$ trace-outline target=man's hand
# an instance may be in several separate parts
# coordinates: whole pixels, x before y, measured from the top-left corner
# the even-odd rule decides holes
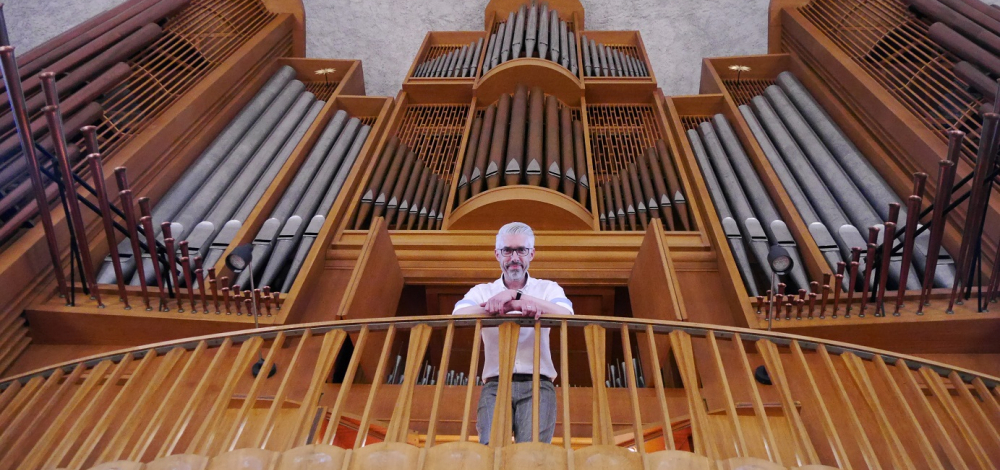
[[[523,298],[519,300],[512,300],[510,303],[510,310],[521,312],[522,316],[537,320],[542,316],[543,310],[542,306],[532,299]]]
[[[493,315],[503,314],[516,309],[511,307],[511,303],[516,295],[516,290],[507,289],[489,299],[479,306],[484,308],[488,314]]]

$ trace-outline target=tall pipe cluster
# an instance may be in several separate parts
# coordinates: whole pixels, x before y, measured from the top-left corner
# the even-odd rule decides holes
[[[188,4],[190,0],[132,0],[89,20],[18,57],[18,71],[22,78],[21,89],[25,97],[25,111],[30,118],[23,131],[29,132],[47,154],[52,155],[58,142],[48,131],[43,108],[54,96],[46,96],[46,84],[60,101],[61,114],[65,116],[66,140],[79,141],[81,127],[96,123],[104,115],[99,98],[114,89],[132,74],[128,61],[160,37],[162,30],[158,23]],[[16,233],[22,225],[38,214],[38,203],[32,200],[32,185],[28,172],[29,165],[21,150],[9,97],[4,87],[0,103],[0,221],[0,241],[6,240]],[[82,172],[87,165],[82,149],[75,144],[67,146],[67,157],[75,174]],[[57,186],[43,172],[44,196],[49,201],[57,195]],[[41,163],[43,171],[56,172],[57,164],[42,153]],[[0,46],[9,45],[5,28],[0,27]]]
[[[601,230],[645,230],[652,219],[659,219],[668,231],[685,231],[693,228],[688,213],[685,192],[679,180],[667,147],[663,140],[658,140],[653,147],[647,148],[644,154],[638,156],[615,174],[608,175],[607,179],[597,188],[597,197]]]
[[[497,102],[487,107],[482,115],[474,118],[458,186],[457,205],[484,191],[504,185],[525,184],[550,188],[576,200],[586,208],[589,197],[589,182],[582,123],[567,106],[562,106],[554,96],[544,94],[540,87],[535,87],[529,92],[525,85],[519,83],[513,95],[502,94]]]
[[[687,133],[696,158],[704,176],[712,199],[722,223],[726,238],[750,295],[755,296],[764,291],[760,286],[767,286],[774,274],[768,261],[770,246],[777,245],[783,246],[794,260],[794,265],[789,275],[792,288],[809,289],[809,282],[801,257],[792,234],[778,212],[734,131],[725,116],[717,113],[710,121],[701,123],[697,131],[691,128]],[[751,259],[755,261],[761,276],[755,277]]]
[[[607,46],[581,35],[581,48],[583,57],[584,77],[649,77],[648,68],[640,57],[635,57],[620,48]]]
[[[960,59],[953,70],[957,77],[983,98],[984,103],[980,110],[983,114],[996,111],[993,104],[996,99],[997,87],[996,79],[1000,77],[1000,11],[978,0],[902,0],[910,9],[928,18],[933,22],[928,29],[928,36],[941,47]]]
[[[491,34],[487,45],[483,68],[483,74],[509,60],[525,57],[535,57],[552,61],[570,71],[573,75],[577,75],[578,67],[575,33],[570,29],[566,21],[559,19],[558,11],[549,8],[547,2],[537,4],[533,3],[521,5],[517,12],[510,12],[506,20],[499,22],[497,29]]]
[[[419,64],[414,72],[414,77],[475,77],[479,66],[478,62],[484,42],[481,38],[459,48],[455,48],[449,52],[427,60]]]
[[[927,273],[931,274],[932,286],[949,286],[954,282],[955,269],[950,257],[938,244],[930,258],[930,234],[923,230],[913,238],[910,259],[895,251],[883,258],[874,248],[896,234],[895,227],[907,227],[907,208],[884,180],[798,80],[788,71],[777,76],[777,83],[739,109],[752,133],[831,269],[843,278],[840,289],[851,293],[855,288],[866,293],[878,289],[880,280],[872,276],[876,271],[887,276],[883,289],[919,289]],[[739,255],[734,247],[734,255],[743,270],[749,264],[746,254]],[[740,175],[740,181],[746,189],[748,175]],[[922,179],[918,189],[922,190]]]
[[[378,217],[384,217],[390,229],[403,230],[427,230],[440,229],[444,219],[444,207],[449,193],[447,179],[437,174],[420,158],[396,137],[392,135],[380,156],[375,170],[362,196],[353,226],[354,230],[365,229]]]

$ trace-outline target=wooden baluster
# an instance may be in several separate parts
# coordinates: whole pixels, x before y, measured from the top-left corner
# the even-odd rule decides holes
[[[377,393],[385,377],[385,373],[391,350],[392,343],[395,337],[395,325],[390,323],[386,336],[375,373],[372,382],[369,393],[359,426],[356,440],[354,444],[354,448],[359,448],[363,446],[367,437],[368,430],[371,420],[371,416],[373,407]]]
[[[644,429],[642,423],[638,393],[637,389],[638,385],[632,351],[630,338],[628,324],[623,322],[621,326],[621,338],[623,346],[623,350],[627,373],[625,370],[622,371],[628,387],[632,406],[633,422],[633,431],[635,442],[635,449],[641,458],[645,456],[645,446]]]
[[[64,375],[59,368],[45,383],[37,396],[33,397],[32,401],[27,404],[20,414],[0,438],[0,455],[4,455],[5,460],[16,462],[20,459],[19,450],[30,443],[24,442],[29,439],[36,427],[61,400],[75,384],[87,367],[81,363],[76,365],[73,371],[59,384]]]
[[[18,468],[33,469],[39,465],[41,459],[52,454],[52,446],[57,438],[57,434],[61,433],[68,425],[67,420],[71,419],[76,423],[83,411],[80,407],[85,399],[104,377],[113,362],[104,360],[90,370],[86,379],[78,386],[74,386],[74,391],[66,404],[60,408],[51,421],[48,421],[43,433],[35,442],[26,443],[24,450],[27,455]],[[5,460],[13,461],[13,451]]]
[[[651,324],[647,324],[646,329],[646,336],[647,336],[652,375],[654,376],[654,383],[656,391],[657,401],[660,406],[663,421],[662,432],[665,444],[667,450],[676,450],[676,445],[673,438],[672,431],[672,422],[666,400],[663,380],[654,331]],[[669,336],[664,335],[669,349]]]
[[[929,430],[932,434],[931,438],[937,447],[938,445],[947,458],[949,467],[962,470],[970,469],[964,458],[973,458],[960,452],[952,438],[952,433],[945,429],[944,425],[921,386],[917,383],[914,373],[903,359],[897,359],[894,369],[902,388],[902,392],[909,403],[913,404],[925,418],[923,428]]]
[[[343,412],[344,404],[350,392],[357,371],[360,365],[364,350],[370,333],[367,325],[364,325],[358,335],[358,338],[343,381],[334,405],[331,411],[331,418],[325,433],[324,443],[328,445],[333,445],[339,426],[340,419]]]
[[[887,400],[886,402],[892,404],[892,408],[885,408],[896,418],[902,418],[902,423],[897,420],[893,423],[900,433],[906,433],[906,442],[912,442],[919,447],[921,460],[918,462],[939,470],[944,468],[936,453],[932,444],[923,427],[917,418],[911,405],[892,376],[881,355],[874,355],[871,361],[882,380],[884,387],[888,389],[892,401]],[[901,423],[907,424],[909,430],[903,430]]]
[[[210,455],[215,435],[213,431],[213,426],[217,425],[228,407],[233,392],[240,379],[247,373],[256,359],[263,342],[261,337],[257,336],[243,342],[235,360],[228,364],[229,370],[215,399],[193,438],[188,445],[187,452],[202,455]]]
[[[799,465],[820,464],[819,459],[806,431],[792,396],[777,347],[770,341],[761,339],[756,342],[757,348],[765,361],[765,365],[773,383],[779,391],[779,396],[785,416],[789,419],[792,430],[792,436],[795,442],[796,456]]]
[[[944,411],[947,417],[959,431],[959,435],[967,444],[981,468],[994,468],[995,461],[991,459],[977,433],[969,424],[956,405],[949,392],[945,387],[941,378],[936,372],[927,367],[921,367],[920,372],[932,394]]]
[[[571,432],[570,393],[571,386],[569,380],[568,353],[568,327],[567,323],[564,319],[560,324],[560,386],[562,393],[562,407],[563,435],[564,447],[567,451],[572,449],[571,442],[572,437]]]
[[[709,331],[706,336],[709,348],[712,354],[712,361],[717,371],[722,389],[726,415],[729,419],[733,434],[736,438],[736,448],[738,457],[750,457],[746,441],[735,406],[735,400],[732,393],[727,376],[725,366],[713,331]]]
[[[433,400],[429,417],[425,448],[433,447],[435,443],[437,427],[437,419],[442,395],[444,387],[444,382],[449,364],[454,335],[454,322],[449,322],[446,330],[445,339],[442,350],[441,360],[439,364],[438,376],[435,385]],[[475,383],[475,376],[471,374],[468,378],[470,384]]]
[[[252,438],[246,443],[247,447],[256,448],[266,448],[274,429],[278,414],[284,405],[292,379],[297,376],[297,371],[296,367],[298,364],[306,345],[312,337],[312,329],[305,329],[291,358],[285,366],[286,372],[272,400],[272,403],[263,422],[259,425],[256,436]]]
[[[837,426],[834,424],[825,399],[814,377],[812,370],[798,341],[792,341],[790,347],[793,356],[798,363],[803,372],[803,377],[808,384],[808,388],[814,400],[821,419],[821,423],[837,465],[841,470],[851,470],[852,468],[849,457],[841,439]]]
[[[613,445],[614,437],[605,383],[606,345],[604,328],[598,325],[591,324],[584,327],[585,338],[592,382],[593,400],[593,445]]]
[[[470,358],[469,381],[466,391],[459,442],[466,442],[468,439],[468,434],[472,404],[472,396],[475,385],[477,386],[475,378],[477,375],[479,361],[481,342],[481,321],[477,319],[474,330],[472,350]],[[440,384],[443,376],[439,376],[438,383]],[[442,374],[445,372],[442,368],[439,372]]]
[[[671,335],[671,344],[682,379],[688,403],[691,420],[692,432],[694,440],[694,451],[711,459],[719,459],[721,456],[714,438],[711,436],[709,420],[705,406],[704,399],[699,390],[697,375],[690,335],[682,331],[673,331]]]
[[[997,398],[992,395],[984,383],[979,377],[975,377],[972,382],[972,383],[981,399],[992,416],[992,421],[996,426],[1000,427],[1000,403],[998,403]]]
[[[511,441],[512,427],[512,376],[517,349],[520,325],[513,322],[505,322],[499,326],[499,366],[498,387],[489,442],[491,447],[504,447]]]
[[[818,344],[817,352],[825,372],[832,384],[835,394],[838,398],[850,424],[850,428],[845,432],[846,436],[852,437],[860,452],[867,468],[875,470],[882,468],[864,428],[851,401],[835,368],[830,355],[823,344]]]
[[[305,444],[308,438],[308,432],[316,413],[316,408],[321,395],[321,390],[329,376],[333,364],[347,336],[346,331],[337,329],[329,331],[324,335],[317,361],[309,380],[309,386],[301,400],[299,414],[293,422],[293,426],[287,435],[284,444],[275,444],[275,448],[286,449]]]
[[[539,408],[540,406],[540,339],[541,335],[540,322],[536,320],[533,329],[534,336],[533,349],[532,406],[532,442],[539,442],[540,414]]]
[[[396,405],[393,410],[384,442],[405,442],[408,431],[413,400],[413,392],[423,367],[422,363],[425,356],[430,339],[432,328],[425,324],[418,324],[410,330],[407,354],[403,374],[403,378],[397,398]],[[376,374],[375,380],[381,381],[381,375]]]
[[[968,388],[968,384],[965,383],[956,371],[952,371],[949,375],[949,379],[954,387],[958,392],[959,399],[965,403],[966,409],[972,411],[966,415],[971,415],[972,424],[977,424],[974,427],[980,435],[985,436],[982,440],[986,448],[993,449],[1000,448],[1000,435],[995,427],[999,424],[991,421],[976,399],[971,393]],[[994,454],[990,457],[996,462],[996,455]],[[992,445],[987,444],[992,441]]]
[[[210,451],[209,455],[235,450],[240,437],[246,427],[250,411],[256,403],[262,387],[268,378],[276,357],[280,352],[286,338],[285,332],[281,331],[277,334],[272,343],[257,376],[253,381],[245,396],[241,407],[236,414],[228,430],[220,434],[224,437],[217,445],[213,445],[215,451]]]
[[[886,414],[886,410],[875,389],[861,359],[852,353],[846,352],[840,356],[853,379],[865,402],[875,416],[878,429],[885,438],[894,469],[915,469],[914,464],[899,438],[894,425]]]

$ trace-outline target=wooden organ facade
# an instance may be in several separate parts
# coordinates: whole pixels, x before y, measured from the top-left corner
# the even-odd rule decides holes
[[[926,15],[899,0],[773,0],[769,8],[769,55],[703,59],[699,96],[663,96],[639,31],[588,31],[583,5],[574,0],[488,2],[481,31],[428,32],[395,98],[366,96],[361,61],[305,58],[305,17],[301,2],[278,0],[189,0],[148,21],[158,33],[126,56],[116,85],[94,95],[92,129],[64,135],[77,184],[44,195],[44,214],[27,199],[27,177],[2,188],[10,210],[1,214],[0,299],[0,468],[444,468],[601,468],[716,469],[785,468],[995,468],[1000,460],[1000,322],[996,309],[998,195],[992,194],[998,141],[992,98],[968,86],[952,70],[963,58],[934,42]],[[508,391],[519,328],[550,328],[559,408],[554,443],[531,443],[512,443],[509,414],[497,408],[489,447],[478,444],[474,422],[483,354],[480,331],[500,327],[501,396]],[[492,249],[497,228],[516,219],[534,227],[537,251],[531,275],[560,282],[573,302],[576,316],[510,320],[449,315],[469,287],[498,277]],[[871,201],[878,226],[855,223],[861,241],[841,253],[816,225],[850,209],[824,207],[789,154],[813,155],[802,134],[829,135],[835,128],[893,194],[888,217]],[[778,107],[791,79],[831,122],[810,132],[766,111]],[[905,277],[920,227],[927,227],[940,272],[957,272],[955,285]],[[781,292],[772,292],[760,247],[778,242],[792,252],[798,274],[781,275]],[[251,246],[258,266],[235,272],[225,258],[243,244]],[[80,225],[63,212],[69,199],[84,205]],[[126,18],[145,3],[133,0],[113,14]],[[97,283],[99,268],[125,268]],[[46,54],[30,51],[19,71]],[[40,161],[52,151],[38,135]],[[83,256],[95,271],[79,273]]]

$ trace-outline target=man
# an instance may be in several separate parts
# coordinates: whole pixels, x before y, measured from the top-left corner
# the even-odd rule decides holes
[[[574,309],[561,287],[553,281],[531,278],[528,274],[529,265],[534,256],[534,234],[528,225],[518,222],[512,222],[502,227],[496,236],[495,255],[500,264],[502,276],[494,282],[475,286],[455,306],[453,314],[486,314],[493,315],[514,314],[537,318],[549,314],[571,315]],[[532,441],[532,390],[534,331],[530,328],[521,328],[512,379],[513,432],[516,442]],[[477,429],[480,443],[488,445],[498,385],[499,363],[498,328],[484,328],[482,332],[485,354],[485,361],[482,376],[485,383],[480,396],[477,418]],[[549,345],[549,328],[541,328],[540,357],[539,437],[542,442],[550,443],[554,433],[557,410],[553,381],[556,376]]]

